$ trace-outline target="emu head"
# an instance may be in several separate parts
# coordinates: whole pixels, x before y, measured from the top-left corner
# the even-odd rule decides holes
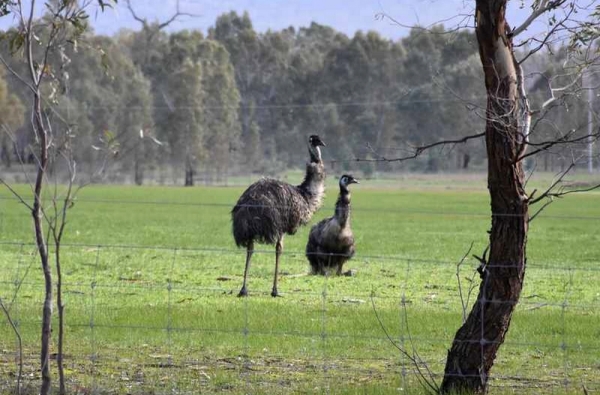
[[[356,183],[358,185],[359,181],[351,175],[345,174],[340,177],[339,181],[340,189],[343,191],[348,191],[348,185]]]
[[[310,137],[309,135],[308,145],[311,163],[317,163],[321,162],[321,154],[319,146],[325,146],[325,144],[318,135],[311,135]]]

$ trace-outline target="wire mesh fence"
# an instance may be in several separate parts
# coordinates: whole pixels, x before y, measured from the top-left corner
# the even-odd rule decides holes
[[[208,248],[164,248],[137,246],[65,244],[63,248],[63,286],[66,326],[65,364],[69,387],[84,393],[196,393],[200,392],[261,393],[317,392],[336,393],[349,386],[382,386],[410,392],[419,388],[419,367],[398,351],[397,346],[418,357],[421,365],[430,368],[433,381],[442,379],[446,352],[462,319],[463,309],[470,309],[476,298],[478,280],[468,281],[472,267],[459,274],[464,280],[461,298],[457,283],[457,262],[398,258],[393,256],[357,256],[350,265],[357,274],[353,277],[306,276],[306,263],[302,251],[285,252],[281,284],[283,299],[269,297],[273,252],[259,249],[250,279],[250,298],[236,298],[245,251],[230,249]],[[595,266],[561,266],[533,262],[528,265],[528,275],[536,281],[525,290],[493,372],[492,391],[561,393],[580,390],[599,391],[598,364],[597,316],[591,313],[600,307],[596,289],[582,286],[586,283],[600,284],[600,270]],[[3,263],[0,290],[23,341],[24,381],[34,385],[39,378],[37,346],[39,339],[43,279],[32,274],[38,264],[34,244],[2,241]],[[3,320],[1,327],[0,353],[5,389],[14,385],[19,350],[10,326]],[[543,284],[544,292],[537,293],[535,284]]]

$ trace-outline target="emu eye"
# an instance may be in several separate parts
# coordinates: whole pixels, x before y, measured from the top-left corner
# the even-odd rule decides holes
[[[348,179],[345,175],[343,178],[342,176],[342,182],[343,184],[347,184],[348,183]]]

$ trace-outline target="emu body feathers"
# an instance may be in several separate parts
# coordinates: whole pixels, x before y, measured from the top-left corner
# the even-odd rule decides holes
[[[294,235],[299,227],[307,224],[316,210],[321,206],[324,193],[324,168],[322,163],[309,163],[307,167],[307,174],[303,183],[297,186],[292,185],[275,179],[263,178],[251,185],[241,196],[232,211],[233,233],[236,245],[247,247],[250,242],[254,241],[267,244],[274,244],[285,234]]]
[[[343,175],[340,179],[340,192],[336,203],[334,216],[324,219],[312,227],[309,236],[308,242],[306,248],[306,255],[311,267],[312,274],[326,274],[327,269],[332,268],[336,268],[336,274],[340,275],[345,262],[352,258],[355,252],[355,241],[350,225],[350,193],[347,186],[352,183],[359,183],[356,179],[350,175]]]
[[[308,140],[308,145],[310,160],[306,167],[306,173],[303,182],[297,187],[275,179],[264,178],[251,185],[241,196],[232,210],[232,228],[234,239],[237,245],[246,247],[247,253],[243,284],[238,296],[247,296],[247,279],[255,242],[270,244],[276,244],[276,257],[273,286],[271,294],[274,297],[279,296],[277,288],[279,261],[283,248],[283,240],[284,234],[294,235],[299,227],[308,223],[317,209],[321,206],[324,194],[325,171],[319,147],[325,145],[317,135],[311,135]]]

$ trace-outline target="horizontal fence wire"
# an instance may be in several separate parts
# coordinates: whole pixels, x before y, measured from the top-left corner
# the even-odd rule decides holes
[[[527,261],[526,269],[535,271],[557,290],[555,295],[538,295],[534,287],[518,301],[476,300],[481,280],[473,261],[416,258],[386,254],[356,254],[351,261],[359,276],[390,274],[391,290],[375,288],[346,290],[339,287],[344,277],[300,275],[282,271],[280,278],[288,280],[281,299],[271,298],[264,286],[251,288],[250,298],[235,298],[241,279],[245,249],[222,247],[192,247],[91,243],[62,243],[63,265],[63,297],[66,302],[66,362],[72,386],[99,393],[108,389],[130,393],[166,392],[183,394],[227,392],[236,393],[335,393],[340,383],[381,383],[409,391],[419,388],[420,372],[426,366],[431,369],[431,378],[439,384],[444,375],[445,358],[462,316],[476,303],[495,305],[516,305],[515,320],[534,320],[543,336],[520,336],[515,322],[505,342],[481,338],[466,342],[474,344],[502,344],[497,364],[489,378],[490,393],[509,391],[536,394],[576,392],[584,388],[590,393],[600,391],[597,367],[600,341],[579,331],[578,322],[588,323],[600,306],[600,299],[588,294],[580,301],[578,283],[597,280],[600,267],[592,260],[560,263]],[[34,242],[0,240],[0,296],[9,304],[11,317],[24,339],[25,382],[35,384],[39,380],[37,347],[43,286]],[[15,360],[19,354],[9,324],[0,320],[0,377],[0,392],[14,385]],[[188,282],[186,275],[209,265],[220,266],[224,257],[238,256],[236,267],[228,267],[216,286]],[[182,205],[232,208],[230,204],[120,201],[115,204]],[[453,329],[435,330],[426,326],[448,326],[446,322],[423,323],[422,315],[450,315]],[[289,264],[306,263],[305,251],[285,250],[282,255]],[[404,214],[457,216],[463,213],[396,210]],[[424,271],[437,271],[445,274],[430,281],[415,280]],[[397,345],[410,354],[416,349],[421,357],[416,364],[395,349]],[[264,269],[250,273],[250,281],[269,282]],[[456,275],[473,278],[463,284],[462,297],[457,290]],[[152,277],[135,278],[135,270],[157,271]],[[276,252],[268,247],[253,250],[258,255],[273,256]],[[81,199],[77,203],[116,203],[111,200]],[[496,262],[488,267],[515,268],[511,262]],[[305,278],[318,284],[308,288],[297,287]],[[557,219],[591,219],[595,217],[548,216]],[[273,270],[271,258],[256,265]],[[312,388],[304,389],[300,384],[311,377]],[[137,261],[122,260],[124,254]],[[506,362],[510,356],[520,362]],[[145,256],[150,251],[157,260]],[[363,209],[370,212],[390,210]]]
[[[436,99],[422,99],[361,101],[310,103],[265,104],[252,105],[252,108],[260,110],[281,109],[287,110],[292,109],[315,108],[326,108],[331,106],[340,107],[363,107],[390,106],[402,104],[411,104],[450,103],[465,103],[465,100],[458,98],[449,96]],[[117,110],[133,110],[146,111],[148,108],[156,110],[167,110],[171,112],[178,110],[200,109],[207,110],[224,110],[249,108],[247,106],[231,105],[206,105],[182,106],[162,105],[164,106],[153,105],[148,107],[115,105],[113,106],[91,105],[84,107],[88,110],[100,109]],[[480,100],[484,101],[486,97],[483,96],[479,97],[473,97],[472,101]],[[418,87],[403,94],[407,95],[423,87]]]
[[[540,388],[542,389],[553,386],[564,386],[565,382],[563,378],[546,378],[528,377],[516,374],[512,375],[494,374],[489,377],[491,388]],[[151,367],[171,368],[178,367],[189,367],[202,364],[196,359],[188,359],[175,362],[149,362],[144,366]],[[407,367],[406,374],[415,376],[420,374],[413,363],[407,364],[395,363],[393,368]],[[354,367],[343,370],[347,374],[356,374],[372,372],[376,371],[376,369]],[[221,358],[219,362],[232,365],[243,364],[243,358],[235,357],[229,358]],[[385,362],[389,362],[389,359],[366,358],[354,359],[355,362],[366,363],[377,361]],[[332,361],[326,359],[314,358],[310,362],[315,365],[325,366]],[[107,355],[103,359],[104,363],[116,363],[119,357],[112,357]],[[592,391],[596,391],[600,390],[600,385],[592,383],[585,388]],[[270,363],[284,360],[284,358],[276,355],[271,355]],[[444,374],[436,372],[431,372],[432,377],[440,379],[444,377]],[[436,363],[436,361],[422,361],[419,365],[421,368],[427,365]],[[27,359],[36,359],[39,357],[33,353],[26,356]],[[478,375],[474,375],[464,374],[459,377],[481,377]],[[449,377],[455,377],[460,375],[452,374],[448,374]],[[577,382],[569,382],[577,387]],[[252,370],[251,366],[244,367]],[[103,365],[99,360],[98,365]],[[334,370],[337,366],[331,366]]]
[[[162,251],[171,251],[222,254],[235,255],[246,254],[246,251],[239,248],[199,247],[150,246],[144,245],[110,244],[78,243],[61,243],[61,248],[74,248],[103,249]],[[456,261],[407,257],[392,255],[380,255],[356,254],[352,259],[356,261],[364,261],[368,260],[377,261],[404,262],[412,262],[420,264],[447,266],[455,266],[460,262]],[[600,272],[600,267],[558,265],[560,264],[533,262],[528,261],[525,267],[536,270],[567,271]],[[36,248],[36,244],[31,242],[23,242],[7,240],[0,240],[0,246],[26,246],[32,248]],[[305,251],[282,251],[280,255],[295,258],[305,256]],[[486,267],[505,268],[514,268],[515,266],[509,262],[497,262],[499,263],[490,264]],[[263,254],[274,255],[275,251],[272,249],[252,249],[253,253],[258,254]],[[317,255],[334,256],[339,254],[328,254],[313,253]],[[591,260],[590,263],[596,262]]]
[[[253,335],[271,337],[283,337],[290,336],[310,339],[320,334],[316,332],[304,332],[291,330],[285,331],[271,331],[243,328],[235,329],[201,328],[166,326],[132,325],[121,325],[97,324],[85,323],[87,324],[67,323],[66,327],[77,329],[87,328],[94,329],[124,329],[136,331],[153,331],[210,334],[222,333],[232,335]],[[600,343],[582,343],[576,340],[572,343],[562,340],[556,343],[530,342],[515,341],[509,340],[501,342],[487,340],[488,344],[502,344],[508,347],[534,347],[546,350],[579,350],[584,349],[591,352],[600,351]],[[350,334],[327,333],[326,338],[337,340],[357,340],[383,342],[390,342],[386,336],[373,336]],[[412,341],[427,344],[450,345],[453,339],[452,335],[445,338],[414,336],[410,337]],[[36,321],[18,320],[18,326],[36,328],[41,324],[41,320]],[[480,340],[466,340],[462,343],[480,344]],[[386,359],[373,357],[367,360]],[[353,361],[360,361],[360,358],[353,357]],[[278,355],[268,354],[272,357]]]
[[[583,310],[600,307],[600,301],[592,303],[572,303],[557,302],[552,300],[539,297],[535,297],[535,301],[521,300],[527,298],[526,296],[518,301],[506,301],[479,299],[479,301],[485,303],[493,305],[512,305],[519,306],[525,310],[533,310],[541,308],[562,308],[567,307],[570,309]],[[151,291],[167,289],[164,284],[128,284],[123,282],[120,284],[93,284],[95,289],[115,290],[114,291],[126,289],[138,291]],[[198,294],[224,294],[232,292],[232,288],[217,287],[171,286],[171,288],[179,293],[188,292]],[[367,297],[367,300],[357,299],[358,300],[348,299],[350,303],[365,303],[372,299],[376,300],[391,301],[397,300],[397,296],[379,295],[374,292],[367,294],[352,295],[354,296]],[[0,285],[6,286],[6,289],[11,286],[24,286],[36,288],[43,291],[42,281],[35,282],[21,281],[6,281],[0,280]],[[74,291],[69,289],[81,289],[90,286],[90,283],[78,282],[65,282],[64,280],[62,284],[65,288],[64,293],[85,295],[85,293],[80,291]],[[436,304],[439,305],[461,302],[460,296],[445,295],[443,300],[436,300]],[[304,297],[308,296],[313,297],[322,295],[318,292],[294,291],[293,294],[298,297]],[[270,292],[266,292],[254,291],[254,294],[265,296],[270,295]],[[335,291],[329,293],[329,295],[338,297],[346,294],[343,293],[335,293]],[[408,305],[413,304],[419,304],[407,298],[404,303]],[[150,329],[160,329],[158,328],[150,327]]]
[[[478,212],[437,211],[439,210],[420,210],[397,208],[354,207],[352,207],[352,212],[379,212],[387,214],[394,213],[402,214],[425,215],[438,216],[445,217],[449,216],[456,217],[482,217],[486,218],[495,217],[523,217],[522,214]],[[122,205],[148,205],[171,206],[196,207],[220,207],[230,209],[235,205],[235,202],[229,203],[216,203],[214,202],[208,203],[161,201],[128,200],[106,199],[82,198],[78,197],[72,200],[74,204],[83,203],[96,203]],[[600,216],[560,215],[544,214],[543,218],[549,219],[578,220],[600,220]],[[291,209],[293,206],[273,205],[263,205],[245,204],[238,207],[269,209],[277,208],[283,210]],[[13,196],[6,196],[0,195],[0,200],[9,201],[20,203],[20,199]],[[330,211],[335,207],[322,207],[321,210]],[[537,206],[531,206],[532,210]]]

